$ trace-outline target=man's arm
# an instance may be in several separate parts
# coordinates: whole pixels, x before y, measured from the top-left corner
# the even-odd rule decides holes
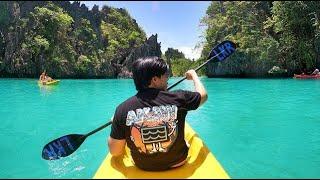
[[[196,92],[199,92],[201,96],[201,99],[199,107],[201,105],[207,100],[208,96],[205,88],[199,78],[196,72],[192,69],[193,70],[188,70],[186,73],[186,78],[189,80],[193,80]]]
[[[112,156],[118,156],[123,154],[125,149],[126,141],[125,139],[120,139],[122,140],[115,139],[111,137],[109,137],[108,140],[109,152],[110,152]]]

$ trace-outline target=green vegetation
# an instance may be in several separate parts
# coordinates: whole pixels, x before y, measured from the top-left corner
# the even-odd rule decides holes
[[[9,19],[9,14],[8,9],[5,3],[0,3],[0,11],[1,9],[0,14],[0,28],[3,28],[8,25]]]
[[[237,52],[229,60],[217,65],[209,67],[209,73],[218,68],[226,73],[251,76],[264,75],[274,66],[278,66],[284,69],[288,69],[288,74],[298,73],[305,68],[309,71],[320,66],[319,43],[319,27],[320,3],[313,1],[280,1],[268,2],[264,1],[254,2],[240,1],[233,2],[217,1],[211,3],[207,10],[206,15],[201,21],[207,28],[205,34],[206,41],[202,55],[206,55],[212,47],[226,39],[236,42],[238,46]]]
[[[0,75],[24,77],[37,77],[41,71],[45,70],[54,77],[116,77],[123,64],[133,49],[142,45],[146,38],[146,34],[130,16],[126,9],[104,6],[100,11],[98,7],[89,10],[78,2],[48,1],[13,2],[3,1],[0,5]],[[316,68],[320,68],[320,4],[316,1],[231,1],[213,1],[207,9],[205,17],[202,18],[201,23],[206,26],[204,47],[201,58],[195,61],[186,58],[183,53],[170,47],[162,56],[169,62],[173,76],[183,76],[187,70],[199,66],[205,59],[212,47],[227,39],[235,42],[238,47],[236,53],[226,61],[220,63],[210,64],[205,68],[201,69],[200,75],[217,76],[268,76],[268,72],[291,76],[302,71],[311,72]]]
[[[123,9],[119,12],[112,8],[110,12],[107,16],[108,22],[102,21],[101,26],[102,33],[104,37],[108,43],[108,47],[106,50],[106,58],[112,60],[121,59],[122,62],[128,54],[129,50],[133,47],[137,47],[137,45],[141,45],[144,41],[146,36],[143,31],[138,31],[134,29],[133,23],[127,11]]]
[[[170,66],[172,73],[173,76],[184,76],[186,71],[190,69],[194,69],[198,66],[199,66],[202,61],[201,60],[195,61],[193,61],[187,58],[185,58],[185,55],[177,49],[172,48],[168,48],[164,55],[164,59],[170,64]],[[205,75],[203,70],[200,70],[198,73],[200,76]]]
[[[0,32],[0,60],[8,59],[12,61],[13,67],[4,67],[0,68],[0,72],[15,73],[19,73],[23,76],[37,76],[42,71],[46,69],[49,74],[55,77],[114,77],[116,69],[111,67],[114,64],[121,64],[124,60],[134,48],[140,46],[146,38],[146,34],[144,32],[130,16],[126,10],[104,6],[102,10],[90,11],[83,8],[75,2],[72,5],[68,2],[55,2],[47,1],[45,2],[30,2],[26,8],[21,8],[22,6],[27,5],[23,2],[0,2],[0,19],[1,25]],[[20,7],[21,10],[29,8],[26,12],[16,12],[12,13],[19,16],[10,17],[9,7]],[[12,36],[11,42],[4,43],[4,36]],[[5,50],[9,52],[4,53],[4,47],[14,47]],[[34,7],[30,12],[30,6]],[[8,26],[2,26],[7,22]],[[10,11],[16,11],[14,8]]]
[[[194,69],[199,66],[201,61],[194,61],[187,59],[181,58],[183,59],[173,59],[175,60],[171,61],[172,65],[172,72],[173,76],[184,76],[187,71],[191,69]],[[205,75],[204,71],[202,69],[198,71],[198,75],[201,76]]]

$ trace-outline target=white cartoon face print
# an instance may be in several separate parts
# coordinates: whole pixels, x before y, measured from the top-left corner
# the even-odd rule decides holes
[[[177,128],[177,112],[178,108],[174,105],[169,105],[165,106],[161,106],[147,107],[140,109],[132,110],[127,113],[126,126],[131,126],[131,134],[130,138],[134,143],[140,153],[152,154],[162,152],[167,152],[172,145],[174,143],[178,133]]]

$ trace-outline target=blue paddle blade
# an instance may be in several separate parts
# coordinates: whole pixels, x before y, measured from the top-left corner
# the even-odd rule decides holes
[[[220,62],[224,60],[228,57],[235,52],[236,48],[236,44],[231,41],[227,40],[225,41],[224,41],[212,49],[209,54],[208,59],[212,59],[211,62]]]
[[[61,157],[65,157],[71,154],[78,149],[85,139],[84,135],[76,134],[70,134],[56,139],[45,145],[42,151],[42,158],[48,160],[55,160],[60,158]]]

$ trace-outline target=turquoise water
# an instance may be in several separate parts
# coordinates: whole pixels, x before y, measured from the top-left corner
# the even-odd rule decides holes
[[[215,79],[201,78],[209,94],[208,102],[195,111],[191,111],[187,116],[188,121],[204,141],[230,176],[234,178],[320,178],[320,118],[319,114],[320,90],[320,80],[272,79]],[[110,131],[109,127],[89,137],[76,152],[65,158],[55,161],[46,161],[41,158],[41,152],[44,145],[54,139],[67,134],[84,134],[107,122],[112,115],[117,105],[135,93],[134,85],[131,79],[115,80],[62,80],[59,85],[47,88],[38,86],[36,79],[0,79],[0,160],[0,178],[91,178],[103,160],[107,152],[106,138]],[[191,81],[183,81],[177,88],[193,90]],[[170,79],[171,84],[179,79]]]

